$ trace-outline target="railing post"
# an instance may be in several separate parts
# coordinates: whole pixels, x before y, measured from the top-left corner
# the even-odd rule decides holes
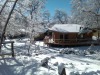
[[[14,46],[12,41],[11,43],[11,47],[12,53],[12,57],[14,57],[14,47],[13,49]]]

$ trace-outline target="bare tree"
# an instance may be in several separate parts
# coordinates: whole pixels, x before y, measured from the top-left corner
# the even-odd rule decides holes
[[[1,48],[3,40],[6,30],[9,20],[14,9],[18,0],[15,0],[14,4],[9,14],[6,22],[1,36],[0,43],[0,51],[1,49]]]
[[[49,11],[44,11],[42,15],[42,22],[41,23],[44,27],[46,30],[48,28],[50,23],[51,23],[51,16]]]
[[[30,49],[31,45],[34,40],[34,36],[37,35],[38,27],[41,27],[38,25],[41,25],[41,12],[44,7],[45,1],[46,0],[40,0],[42,1],[38,0],[33,0],[35,1],[31,0],[23,0],[19,1],[18,5],[19,3],[18,7],[19,5],[18,9],[15,10],[19,13],[20,13],[20,14],[22,18],[22,22],[21,20],[22,23],[20,24],[24,25],[25,23],[26,27],[27,32],[28,30],[30,41],[28,51],[28,55],[30,53]],[[25,14],[26,13],[28,14]]]
[[[66,24],[68,23],[68,16],[66,12],[61,10],[56,10],[55,13],[54,17],[54,21],[57,23]]]
[[[95,28],[100,28],[100,0],[72,0],[72,7],[73,19],[75,23],[82,24],[86,26],[86,27]],[[99,37],[99,32],[98,34],[98,39]]]
[[[100,24],[100,15],[99,17],[100,11],[99,13],[100,9],[100,1],[98,0],[72,0],[72,11],[73,19],[75,23],[82,24],[88,27],[93,27],[91,28],[96,27]]]
[[[10,13],[8,17],[9,17],[7,20],[7,22],[5,26],[3,27],[5,27],[3,31],[4,31],[2,35],[3,37],[7,28],[7,33],[14,34],[15,31],[17,31],[17,32],[22,29],[25,29],[27,33],[27,30],[29,35],[30,41],[30,46],[33,40],[35,35],[36,36],[37,35],[38,27],[40,27],[42,21],[41,16],[42,15],[41,12],[44,8],[44,5],[46,0],[40,0],[42,1],[38,0],[33,0],[35,1],[31,0],[20,0],[17,2],[17,6],[14,10],[10,9],[13,11],[10,11]],[[5,14],[1,14],[5,17],[3,18],[6,18],[6,15]],[[28,52],[29,54],[30,47],[29,45]],[[7,13],[8,15],[8,13],[5,9],[6,12],[4,13]],[[7,7],[10,8],[10,7],[11,6]]]

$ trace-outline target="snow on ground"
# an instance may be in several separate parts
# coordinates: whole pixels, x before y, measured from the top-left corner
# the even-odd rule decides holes
[[[58,71],[59,65],[63,63],[65,68],[66,72],[67,75],[100,75],[100,50],[99,52],[100,47],[99,46],[95,46],[87,47],[89,46],[79,47],[63,48],[48,47],[44,45],[44,43],[40,41],[38,41],[32,44],[30,50],[30,55],[28,55],[28,48],[29,48],[28,44],[27,39],[20,40],[16,39],[14,40],[15,42],[14,44],[15,56],[16,54],[15,58],[11,58],[13,57],[7,55],[5,56],[0,56],[0,75],[58,75]],[[10,46],[9,44],[2,46],[2,53],[5,52],[9,53],[10,52]],[[48,58],[48,62],[47,66],[42,66],[42,63],[45,58]],[[90,52],[91,50],[92,52],[92,53]]]

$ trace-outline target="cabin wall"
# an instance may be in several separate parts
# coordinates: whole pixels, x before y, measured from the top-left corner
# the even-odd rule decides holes
[[[71,39],[76,39],[78,34],[79,33],[70,33],[69,35],[68,33],[68,38]]]
[[[63,44],[70,42],[76,42],[76,39],[78,34],[76,33],[71,33],[67,34],[65,33],[53,32],[52,35],[52,37],[54,41],[54,43],[58,43],[62,44],[65,43]],[[64,36],[68,38],[66,39],[62,39],[61,41],[60,36],[61,35],[65,35]]]
[[[53,32],[52,35],[54,42],[58,43],[59,41],[57,40],[61,38],[58,37],[60,36],[58,32]]]
[[[61,35],[57,32],[53,32],[52,34],[54,39],[59,39],[59,35]]]
[[[92,33],[88,33],[84,34],[84,38],[88,39],[92,39],[93,33],[91,32]]]

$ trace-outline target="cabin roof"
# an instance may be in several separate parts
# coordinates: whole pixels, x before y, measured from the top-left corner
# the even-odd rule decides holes
[[[53,27],[49,28],[49,30],[54,31],[67,33],[70,32],[76,32],[76,33],[80,32],[80,28],[84,26],[76,24],[55,24]]]

